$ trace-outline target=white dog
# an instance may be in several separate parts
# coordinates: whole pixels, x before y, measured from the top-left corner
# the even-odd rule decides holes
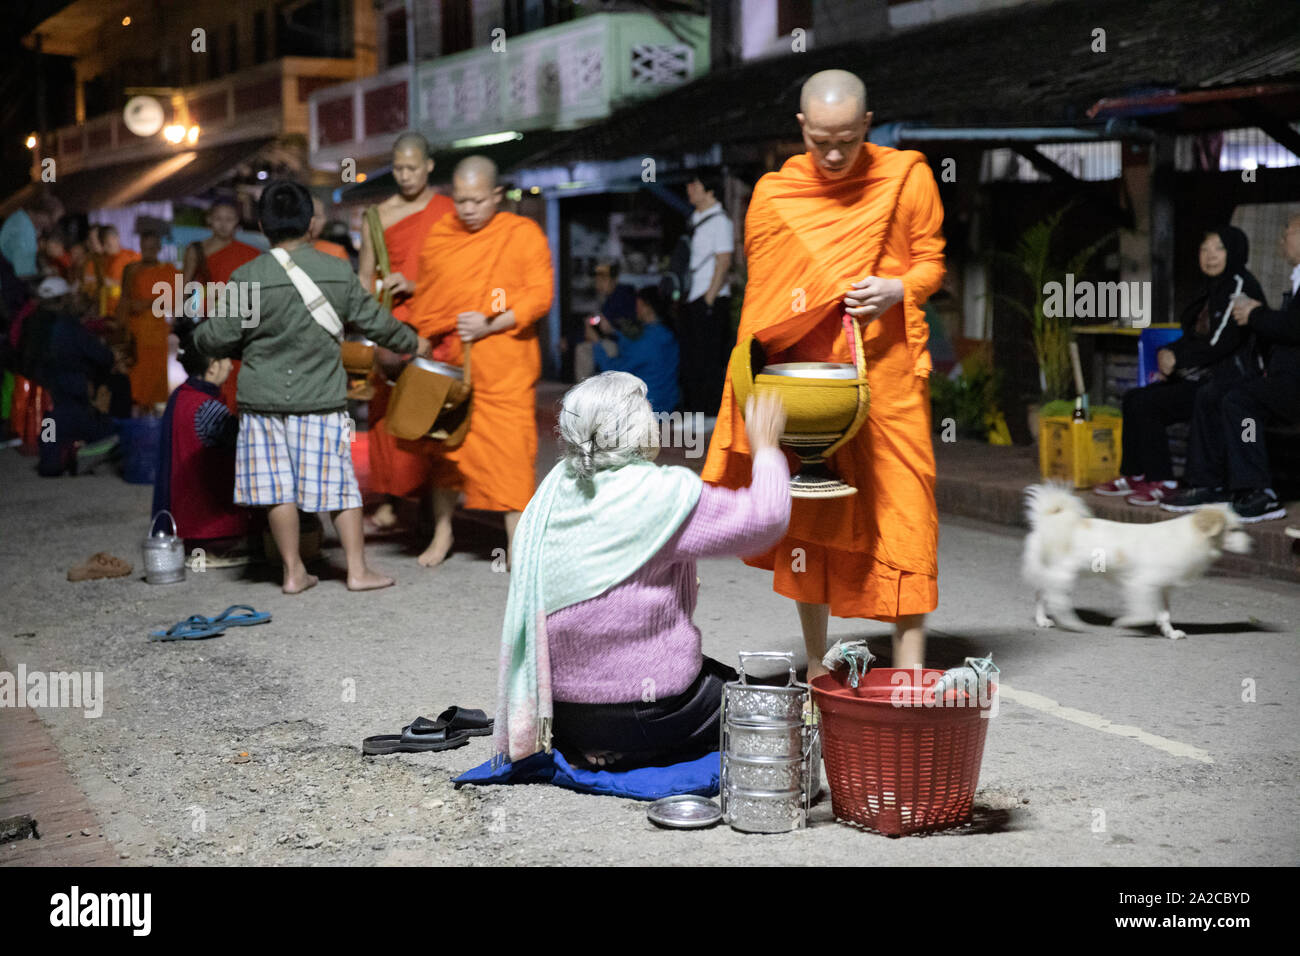
[[[1074,611],[1071,593],[1080,572],[1104,573],[1117,579],[1124,592],[1126,613],[1113,623],[1120,628],[1154,624],[1171,640],[1187,636],[1171,624],[1169,597],[1173,587],[1192,585],[1225,551],[1247,554],[1254,546],[1236,514],[1226,505],[1205,508],[1179,518],[1147,524],[1117,522],[1094,518],[1086,505],[1065,486],[1050,483],[1031,486],[1026,493],[1026,511],[1031,530],[1026,539],[1021,574],[1036,589],[1035,623],[1041,627],[1053,626],[1053,620],[1072,630],[1087,630]]]

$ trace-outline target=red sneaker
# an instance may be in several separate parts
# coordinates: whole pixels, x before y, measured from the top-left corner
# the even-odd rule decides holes
[[[1147,484],[1143,480],[1143,476],[1120,476],[1112,481],[1092,487],[1093,493],[1103,496],[1125,496],[1132,495],[1139,491],[1141,486]]]
[[[1156,481],[1152,482],[1139,482],[1140,487],[1133,494],[1126,498],[1126,502],[1131,505],[1147,507],[1159,505],[1165,498],[1175,493],[1178,487],[1177,483],[1173,481]]]

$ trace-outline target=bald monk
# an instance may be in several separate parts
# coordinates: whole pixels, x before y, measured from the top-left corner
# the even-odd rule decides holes
[[[451,520],[459,489],[464,488],[466,508],[503,512],[509,544],[513,542],[515,527],[534,490],[537,442],[534,389],[541,370],[536,322],[549,311],[554,289],[550,250],[542,230],[531,219],[498,210],[504,194],[493,162],[479,155],[461,160],[453,174],[453,199],[456,215],[443,218],[430,230],[421,251],[418,284],[411,308],[411,320],[419,332],[435,341],[434,358],[460,366],[463,361],[462,341],[471,342],[472,407],[468,434],[461,446],[449,451],[433,445],[435,533],[418,563],[431,568],[443,561],[452,546]]]
[[[796,601],[808,658],[808,679],[822,674],[829,614],[893,622],[893,666],[920,667],[924,656],[924,614],[937,607],[937,531],[928,378],[931,367],[922,303],[940,286],[943,274],[942,208],[933,175],[920,154],[864,143],[871,119],[862,82],[851,73],[835,70],[816,73],[802,87],[799,119],[806,151],[758,181],[747,216],[745,242],[749,273],[739,335],[756,334],[771,363],[795,361],[853,362],[842,324],[846,311],[862,323],[871,400],[869,419],[852,440],[829,459],[832,471],[859,491],[840,499],[794,500],[788,536],[768,553],[746,559],[747,564],[774,571],[774,591]],[[751,459],[743,425],[728,379],[702,478],[736,488],[747,485]],[[792,296],[802,289],[803,311],[792,311]]]
[[[343,246],[332,241],[321,238],[326,221],[324,205],[320,198],[313,196],[313,213],[309,227],[309,236],[313,248],[322,253],[342,260],[350,264],[350,258]]]
[[[392,171],[399,192],[377,205],[390,271],[377,294],[382,298],[384,289],[392,292],[391,310],[398,321],[410,322],[410,299],[415,290],[422,245],[432,225],[455,209],[449,198],[436,192],[428,182],[434,167],[428,142],[421,134],[408,132],[399,136],[394,143]],[[379,350],[380,373],[373,376],[374,394],[369,404],[370,489],[386,498],[370,517],[375,526],[388,529],[397,523],[395,507],[397,498],[419,496],[429,489],[432,474],[429,457],[402,447],[388,431],[384,421],[392,389],[388,383],[390,374],[395,378],[400,364],[397,356],[386,350]],[[363,226],[358,275],[364,288],[375,292],[378,259],[369,228]]]
[[[122,274],[122,296],[118,305],[117,318],[120,326],[129,330],[135,342],[136,362],[129,372],[133,403],[144,408],[167,402],[170,391],[168,384],[168,365],[170,326],[167,318],[154,313],[154,285],[159,282],[169,287],[175,283],[175,263],[159,262],[161,239],[157,232],[145,231],[140,234],[141,258],[126,265]]]
[[[240,224],[241,214],[238,205],[230,199],[219,199],[209,209],[206,220],[212,232],[208,238],[189,244],[185,251],[182,264],[184,281],[224,283],[229,282],[233,271],[261,254],[258,248],[233,238]],[[231,373],[221,388],[220,397],[234,415],[238,411],[236,403],[237,380],[241,362],[235,358]]]
[[[100,274],[103,286],[107,291],[107,295],[103,302],[104,315],[115,315],[119,307],[122,290],[123,273],[128,265],[140,260],[140,254],[122,246],[120,236],[116,227],[109,225],[103,225],[98,230],[102,253],[100,260]]]

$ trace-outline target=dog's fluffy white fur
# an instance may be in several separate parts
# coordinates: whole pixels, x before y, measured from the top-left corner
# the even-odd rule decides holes
[[[1052,627],[1054,622],[1074,631],[1087,629],[1075,613],[1071,595],[1079,573],[1103,573],[1116,580],[1124,592],[1125,614],[1113,623],[1120,628],[1156,624],[1165,636],[1174,640],[1187,636],[1171,624],[1169,597],[1173,588],[1193,584],[1225,551],[1248,554],[1254,545],[1229,505],[1208,507],[1174,519],[1150,523],[1124,523],[1095,518],[1084,502],[1063,485],[1048,483],[1031,486],[1026,492],[1026,513],[1031,530],[1026,539],[1022,567],[1023,576],[1036,590],[1035,622],[1041,627]]]

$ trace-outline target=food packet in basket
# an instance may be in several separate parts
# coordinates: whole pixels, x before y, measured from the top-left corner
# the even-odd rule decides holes
[[[849,671],[849,683],[853,688],[857,688],[861,678],[869,670],[871,662],[875,660],[875,656],[869,651],[866,641],[856,641],[846,643],[841,640],[831,647],[822,660],[822,665],[833,671],[843,664],[847,664]]]

